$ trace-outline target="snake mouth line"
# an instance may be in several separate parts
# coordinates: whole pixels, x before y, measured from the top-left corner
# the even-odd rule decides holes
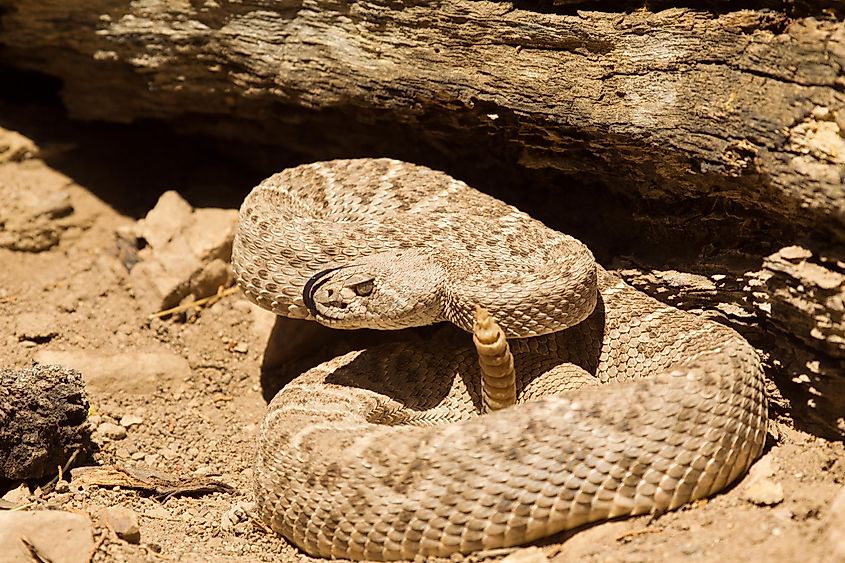
[[[303,288],[303,302],[310,313],[316,317],[321,316],[325,318],[332,318],[324,315],[319,312],[316,307],[316,303],[314,297],[317,291],[328,281],[328,277],[333,273],[348,266],[341,266],[323,270],[315,274],[307,280]]]

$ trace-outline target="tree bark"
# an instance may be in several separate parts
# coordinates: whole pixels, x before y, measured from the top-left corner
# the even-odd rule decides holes
[[[704,309],[741,330],[766,353],[784,397],[775,403],[821,425],[820,434],[845,436],[845,394],[837,390],[845,357],[845,72],[845,25],[834,16],[843,5],[771,3],[772,8],[707,11],[682,7],[614,13],[601,10],[606,3],[559,0],[552,5],[460,0],[402,2],[321,0],[209,2],[1,0],[0,62],[61,77],[64,104],[78,118],[127,122],[145,117],[167,120],[183,130],[200,131],[250,145],[282,146],[305,160],[347,156],[395,156],[444,169],[585,240],[607,266],[634,265],[627,278],[657,296],[675,295],[678,306]],[[692,273],[678,283],[676,271]]]
[[[317,110],[358,108],[404,122],[419,122],[438,114],[452,115],[452,128],[472,126],[473,136],[496,135],[512,143],[519,165],[585,173],[609,185],[623,177],[640,198],[710,196],[743,203],[818,228],[820,222],[841,238],[845,224],[845,141],[840,134],[845,127],[845,24],[810,17],[794,19],[773,10],[742,10],[720,14],[678,8],[665,11],[546,13],[517,9],[511,3],[466,1],[413,3],[313,1],[215,3],[102,0],[74,2],[2,0],[4,60],[60,76],[65,83],[64,99],[75,116],[92,119],[130,120],[142,117],[177,117],[199,113],[261,121],[289,118],[277,112],[279,104]],[[271,140],[300,147],[303,138]]]

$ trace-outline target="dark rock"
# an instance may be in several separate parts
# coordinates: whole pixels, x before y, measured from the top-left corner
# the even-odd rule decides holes
[[[88,450],[90,440],[87,418],[89,404],[84,392],[83,380],[78,372],[56,366],[37,366],[20,371],[0,370],[0,479],[22,480],[27,479],[38,479],[55,474],[58,466],[64,466],[75,452]]]

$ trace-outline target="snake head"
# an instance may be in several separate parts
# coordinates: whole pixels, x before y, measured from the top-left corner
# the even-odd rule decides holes
[[[442,269],[426,254],[413,250],[377,254],[358,259],[354,264],[326,269],[312,276],[303,287],[303,301],[310,312],[320,323],[337,328],[354,328],[399,329],[430,324],[442,320],[444,307],[441,302]]]

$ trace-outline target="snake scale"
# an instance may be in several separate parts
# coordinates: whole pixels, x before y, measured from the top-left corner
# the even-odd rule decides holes
[[[628,515],[658,513],[715,493],[740,477],[761,452],[766,434],[767,410],[761,364],[755,350],[733,330],[663,304],[635,290],[594,263],[591,252],[579,242],[439,171],[388,159],[356,159],[303,165],[269,177],[252,191],[241,208],[232,260],[239,283],[249,300],[280,315],[311,319],[340,328],[396,329],[447,321],[471,332],[475,305],[488,309],[510,341],[520,404],[481,416],[479,360],[468,336],[441,331],[425,342],[387,344],[339,356],[302,374],[274,397],[263,422],[258,446],[255,493],[259,511],[271,528],[314,556],[384,560],[447,555],[518,545],[591,522]]]

